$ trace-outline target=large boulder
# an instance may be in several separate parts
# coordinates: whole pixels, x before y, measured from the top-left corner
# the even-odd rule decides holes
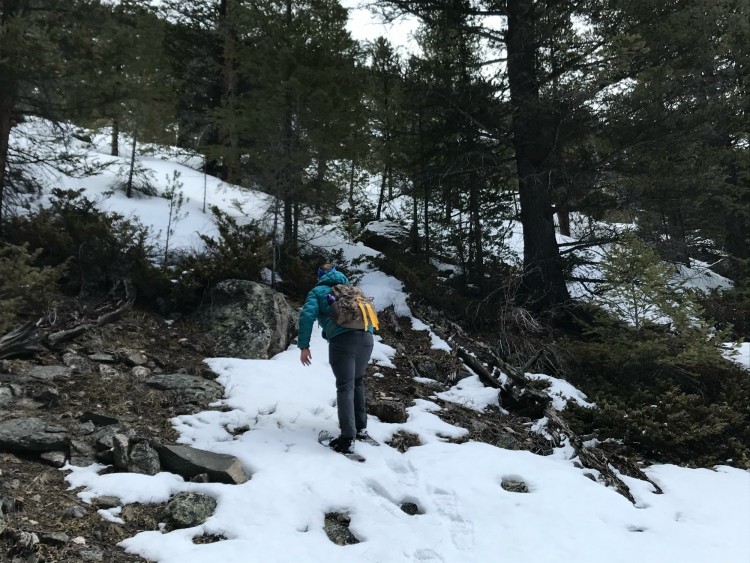
[[[292,341],[298,330],[297,313],[287,302],[283,295],[264,285],[250,281],[238,280],[227,280],[219,283],[213,290],[208,305],[203,307],[199,313],[203,329],[216,341],[216,353],[223,356],[247,359],[267,359],[286,349]]]
[[[381,220],[371,222],[366,225],[360,235],[360,239],[364,245],[384,253],[391,251],[401,251],[408,246],[409,236],[409,228],[395,221]]]
[[[68,449],[69,438],[65,429],[48,423],[38,418],[31,417],[6,420],[0,423],[0,451],[5,451],[26,453],[35,452],[41,453]]]

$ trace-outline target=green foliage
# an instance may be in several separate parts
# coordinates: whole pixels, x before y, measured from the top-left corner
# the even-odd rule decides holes
[[[602,268],[606,279],[603,301],[607,310],[595,309],[583,325],[583,339],[567,341],[566,346],[577,363],[567,376],[597,404],[597,409],[569,409],[581,432],[597,432],[600,439],[622,440],[629,449],[654,460],[696,464],[732,463],[745,467],[750,466],[750,434],[747,429],[750,417],[750,378],[721,356],[722,344],[727,340],[727,330],[712,331],[695,297],[672,282],[672,268],[660,261],[656,253],[633,235],[628,235],[607,256]]]
[[[26,216],[14,219],[8,237],[13,244],[28,244],[30,248],[39,251],[38,259],[42,265],[56,266],[70,260],[67,280],[69,288],[84,291],[109,289],[122,279],[131,279],[138,290],[149,288],[148,278],[152,269],[153,248],[148,241],[148,228],[117,214],[108,214],[97,209],[94,203],[83,195],[83,191],[55,189],[49,206],[35,211]]]
[[[156,281],[156,286],[160,288],[158,299],[163,309],[183,311],[188,310],[198,304],[207,290],[216,283],[228,279],[259,280],[262,269],[270,265],[270,246],[268,237],[262,233],[254,222],[239,225],[238,220],[212,205],[211,210],[220,236],[216,238],[206,235],[200,235],[207,248],[199,255],[192,254],[179,259],[175,265],[162,269],[161,279]]]
[[[737,288],[732,290],[713,291],[699,298],[700,303],[709,317],[715,320],[717,328],[728,331],[730,339],[739,339],[750,340],[750,294],[750,288]]]
[[[25,316],[39,314],[47,305],[63,272],[67,268],[67,263],[63,263],[56,267],[42,266],[35,265],[42,249],[30,252],[27,244],[20,246],[3,243],[0,247],[0,270],[3,274],[0,278],[0,336]]]

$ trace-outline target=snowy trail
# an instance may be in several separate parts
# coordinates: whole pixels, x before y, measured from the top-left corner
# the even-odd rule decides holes
[[[124,502],[158,502],[181,490],[207,493],[219,499],[216,513],[202,526],[163,534],[157,531],[143,532],[121,543],[127,550],[163,563],[189,563],[225,560],[244,562],[447,562],[613,562],[746,563],[750,548],[750,503],[750,474],[736,469],[692,470],[669,466],[655,467],[649,471],[667,493],[655,496],[647,483],[629,480],[639,501],[636,507],[614,491],[592,481],[561,455],[542,457],[523,451],[504,450],[480,443],[449,444],[441,437],[462,435],[465,431],[439,420],[430,401],[418,401],[405,424],[384,424],[371,417],[369,431],[383,446],[356,445],[368,460],[362,465],[323,449],[315,439],[321,429],[337,432],[334,382],[327,361],[326,346],[316,330],[312,340],[313,365],[303,369],[293,348],[269,360],[208,359],[226,389],[225,412],[211,411],[173,419],[183,443],[239,457],[253,477],[243,485],[183,483],[179,477],[163,473],[153,477],[123,474],[96,475],[95,468],[76,469],[67,477],[73,486],[87,486],[83,498],[108,494],[120,496]],[[324,514],[333,511],[350,513],[350,530],[362,543],[343,547],[332,544],[323,530]],[[419,434],[423,444],[402,454],[384,443],[400,428]],[[500,487],[505,478],[525,481],[530,493],[511,493]],[[210,544],[193,544],[193,536],[220,534],[228,539]],[[423,514],[407,515],[399,506],[406,501],[416,503]],[[378,342],[380,357],[393,353]]]

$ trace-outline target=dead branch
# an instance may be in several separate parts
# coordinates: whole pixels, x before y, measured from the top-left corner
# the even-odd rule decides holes
[[[43,342],[44,336],[38,328],[37,322],[31,321],[13,330],[0,338],[0,359],[29,354],[45,351]]]

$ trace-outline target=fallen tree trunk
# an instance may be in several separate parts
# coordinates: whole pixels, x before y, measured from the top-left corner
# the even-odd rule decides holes
[[[545,417],[547,422],[545,430],[549,438],[556,447],[561,447],[566,440],[572,446],[581,465],[597,471],[601,480],[633,503],[635,500],[627,485],[619,476],[616,467],[602,450],[584,445],[584,440],[573,431],[559,413],[551,405],[551,397],[543,391],[533,387],[532,380],[526,377],[525,372],[542,355],[542,349],[521,368],[517,368],[495,355],[488,346],[471,338],[458,326],[447,320],[451,330],[456,337],[449,337],[446,330],[437,326],[428,313],[420,311],[421,315],[432,323],[431,330],[454,347],[459,356],[478,376],[480,380],[486,386],[500,389],[504,407],[512,409],[515,413],[534,418]],[[661,488],[632,463],[628,465],[628,474],[651,484],[658,495],[662,493]],[[494,367],[488,368],[469,348],[477,347]],[[499,371],[507,376],[506,381],[502,382],[498,379]]]
[[[95,321],[79,324],[69,329],[61,330],[51,334],[45,335],[41,327],[42,320],[27,323],[0,337],[0,359],[28,355],[41,352],[77,337],[89,330],[103,326],[120,318],[135,304],[136,292],[129,280],[124,282],[126,296],[125,301],[114,310],[101,314]]]
[[[46,349],[43,342],[45,337],[38,328],[38,322],[31,321],[13,330],[0,338],[0,359],[42,352]]]

